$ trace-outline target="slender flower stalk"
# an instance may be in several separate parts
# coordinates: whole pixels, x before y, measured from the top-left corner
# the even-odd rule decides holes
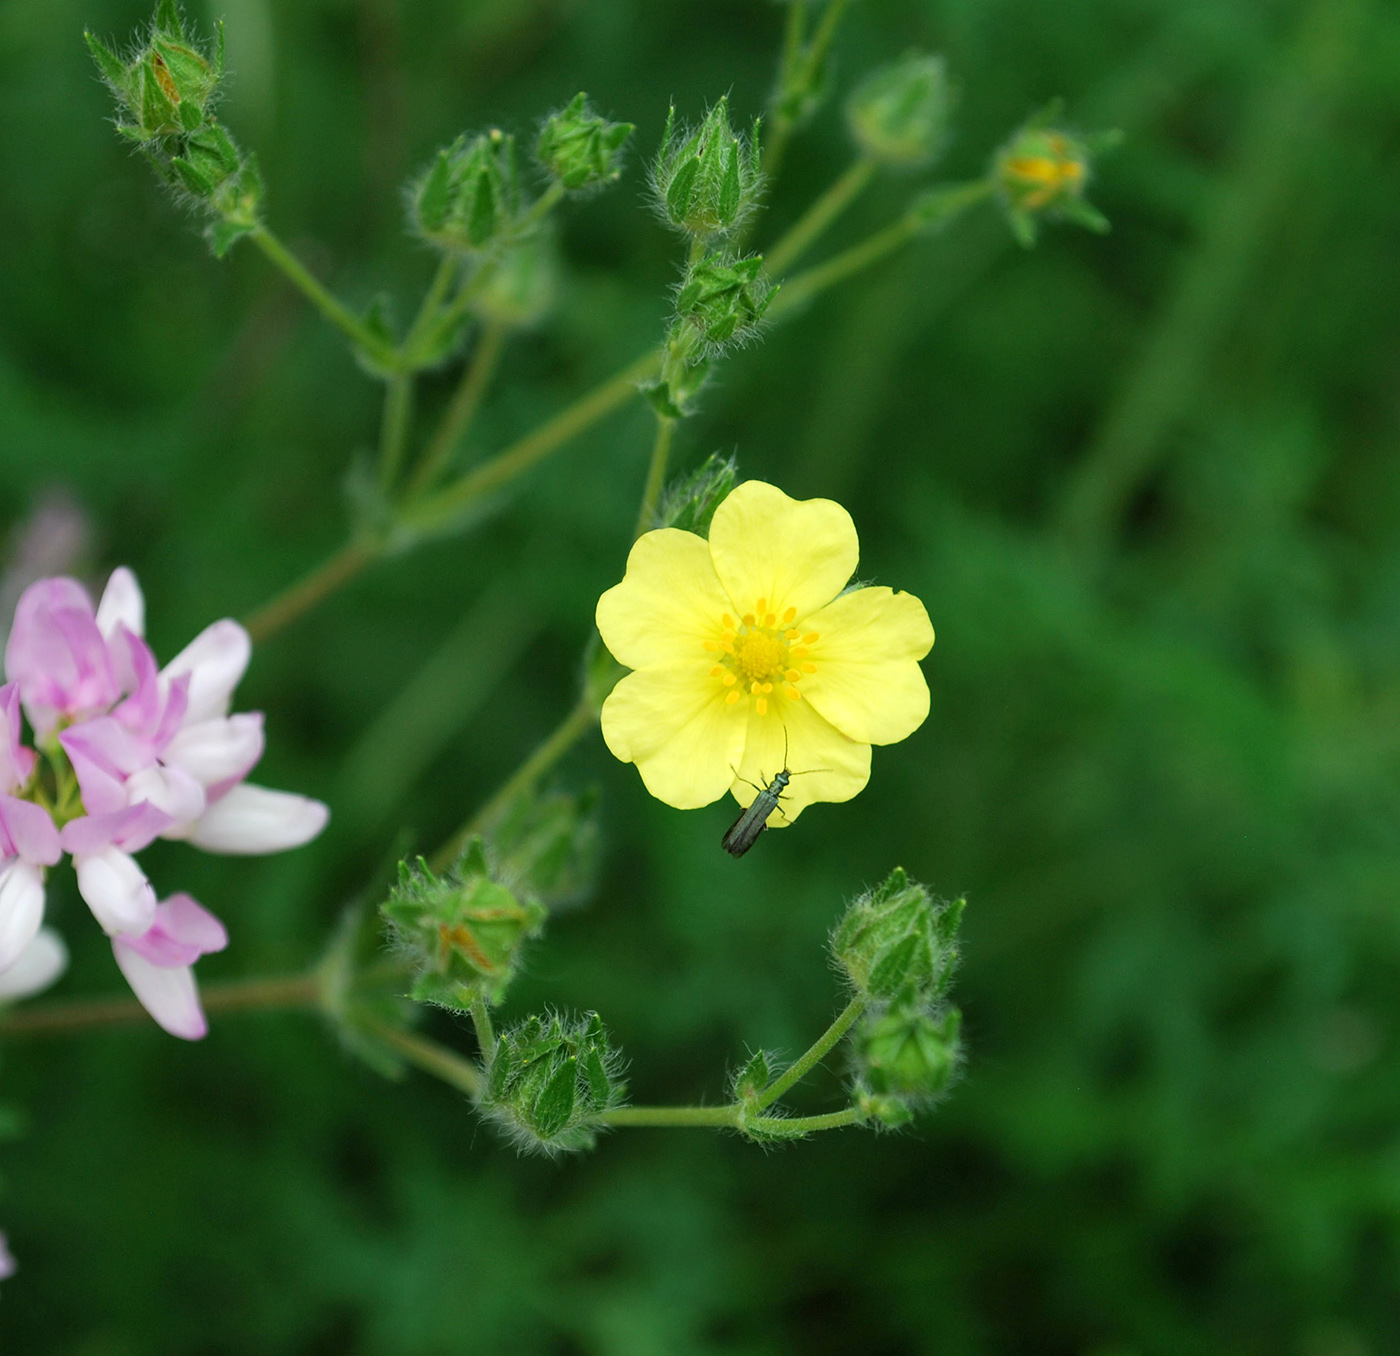
[[[764,255],[766,267],[773,277],[781,277],[793,263],[805,253],[848,206],[865,190],[879,164],[870,155],[860,155],[851,164],[798,220]]]
[[[445,469],[469,428],[497,369],[508,328],[503,321],[493,318],[484,323],[474,350],[439,426],[413,473],[408,486],[409,499],[429,488]]]
[[[657,507],[667,472],[670,450],[677,420],[658,412],[656,420],[656,432],[635,533],[639,537],[653,526]]]

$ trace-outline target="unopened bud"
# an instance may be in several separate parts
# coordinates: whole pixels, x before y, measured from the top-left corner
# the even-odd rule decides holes
[[[584,93],[579,93],[564,110],[550,116],[542,127],[536,148],[536,157],[545,170],[567,190],[576,191],[594,188],[616,180],[620,175],[623,148],[634,130],[634,124],[609,122],[593,112]]]
[[[936,1012],[909,995],[902,998],[884,1010],[870,1013],[860,1024],[853,1043],[862,1088],[879,1097],[900,1098],[913,1105],[932,1103],[948,1089],[959,1062],[961,1016],[956,1008]]]
[[[1028,247],[1034,244],[1040,219],[1071,221],[1101,234],[1110,229],[1107,219],[1083,197],[1091,177],[1093,156],[1117,143],[1117,132],[1078,137],[1052,124],[1060,112],[1060,105],[1054,103],[1024,126],[998,154],[992,172],[1017,242]]]
[[[450,146],[439,151],[429,167],[412,186],[409,193],[411,224],[416,232],[439,249],[478,254],[508,237],[520,214],[520,193],[514,153],[514,140],[497,129],[471,138],[460,137]]]
[[[758,121],[748,136],[734,132],[729,123],[727,98],[721,98],[710,110],[698,128],[676,127],[674,107],[670,110],[662,143],[651,173],[658,208],[665,219],[676,228],[700,240],[734,232],[756,207],[762,190]]]
[[[875,71],[858,86],[847,103],[847,118],[854,138],[867,155],[891,165],[910,169],[928,165],[946,145],[952,98],[943,58],[912,51],[894,64]]]
[[[499,1035],[488,1070],[481,1108],[524,1151],[552,1153],[585,1149],[593,1146],[599,1114],[622,1103],[626,1088],[618,1074],[619,1061],[595,1012],[575,1018],[534,1016]]]
[[[704,357],[713,357],[752,338],[777,290],[763,274],[763,258],[757,255],[729,259],[717,254],[707,254],[690,266],[676,297],[677,324],[693,329]]]
[[[888,999],[910,989],[929,1001],[945,992],[958,956],[957,933],[965,903],[962,899],[950,902],[936,899],[925,886],[911,881],[902,868],[896,868],[880,886],[853,901],[831,938],[832,954],[858,992],[874,1000]]]
[[[523,945],[541,930],[546,911],[532,899],[522,899],[490,874],[482,841],[474,838],[463,858],[448,876],[437,877],[420,858],[416,865],[401,863],[399,880],[381,910],[399,950],[411,966],[415,977],[411,995],[415,1000],[466,1011],[477,998],[499,1002],[516,970]]]
[[[499,322],[510,328],[528,328],[540,321],[553,305],[557,289],[557,263],[552,237],[548,229],[536,229],[533,233],[513,244],[488,266],[476,287],[472,308],[480,315]]]
[[[675,528],[706,537],[715,511],[736,485],[738,468],[735,458],[712,453],[696,470],[672,482],[663,494],[653,526]]]

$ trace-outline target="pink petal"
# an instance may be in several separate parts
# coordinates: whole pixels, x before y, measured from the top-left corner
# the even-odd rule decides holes
[[[207,851],[241,855],[259,855],[298,847],[316,837],[328,822],[329,810],[324,804],[302,796],[268,789],[242,782],[212,805],[190,831],[178,834]]]
[[[20,861],[13,861],[0,871],[0,971],[6,970],[17,962],[36,937],[42,922],[45,902],[43,882],[39,868]]]
[[[61,977],[68,964],[68,951],[60,935],[54,929],[41,929],[29,945],[9,967],[0,973],[0,1001],[11,1002],[32,996],[47,989]]]
[[[19,688],[17,683],[9,683],[0,688],[0,791],[11,791],[24,784],[32,774],[36,756],[34,751],[21,745],[21,720]]]
[[[191,965],[202,955],[222,950],[228,945],[227,933],[222,923],[187,894],[178,894],[157,906],[153,923],[147,932],[139,936],[124,936],[123,943],[153,965],[165,968]]]
[[[21,595],[6,648],[5,661],[7,677],[19,685],[21,696],[38,734],[48,733],[59,715],[79,716],[107,709],[120,694],[104,639],[97,627],[91,603],[82,587],[72,579],[56,578],[37,581]]]
[[[15,1260],[8,1248],[6,1235],[0,1231],[0,1280],[6,1279],[15,1274],[17,1267]]]
[[[140,935],[148,931],[155,916],[156,900],[153,888],[132,857],[113,846],[90,855],[73,857],[80,893],[103,929],[110,934],[128,933]]]
[[[191,675],[187,723],[197,723],[227,714],[233,691],[245,672],[251,656],[251,640],[243,627],[229,618],[211,624],[162,670],[162,676],[171,681],[183,674]]]
[[[3,848],[2,856],[17,856],[25,862],[38,866],[56,865],[62,855],[59,834],[48,812],[38,805],[6,795],[0,795],[0,844]]]
[[[79,782],[84,806],[90,814],[105,815],[124,809],[131,801],[126,788],[127,777],[155,764],[155,754],[148,742],[140,739],[111,716],[101,716],[85,721],[66,730],[59,736],[59,741],[69,758]]]
[[[117,937],[112,939],[114,956],[127,981],[138,999],[159,1025],[170,1034],[185,1040],[199,1040],[207,1034],[207,1023],[200,1005],[192,969],[188,966],[164,967],[153,964],[136,951],[124,938]]]
[[[132,776],[126,783],[127,796],[132,804],[147,803],[164,813],[173,824],[190,823],[198,819],[205,811],[207,800],[204,788],[183,769],[156,765]]]
[[[132,852],[140,851],[174,823],[169,815],[150,803],[142,803],[115,812],[88,816],[72,821],[60,832],[60,846],[75,857],[99,851],[112,844]]]

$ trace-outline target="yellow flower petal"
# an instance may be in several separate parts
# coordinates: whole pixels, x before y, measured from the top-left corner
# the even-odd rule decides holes
[[[721,616],[732,607],[715,572],[706,541],[695,534],[675,529],[660,529],[643,534],[630,551],[624,580],[603,594],[596,607],[596,622],[605,646],[622,665],[636,669],[704,662],[704,644],[717,638]]]
[[[678,809],[692,809],[714,802],[732,785],[734,767],[740,763],[745,739],[746,710],[724,704],[724,688],[709,677],[703,665],[695,664],[679,669],[648,669],[627,675],[615,687],[602,706],[601,729],[609,750],[621,761],[635,763],[650,794]]]
[[[822,637],[810,652],[816,670],[802,681],[803,697],[836,728],[854,740],[883,745],[903,740],[921,725],[929,712],[929,688],[917,661],[929,652],[935,636],[923,604],[912,595],[872,586],[845,594],[806,620]]]
[[[847,739],[804,702],[784,703],[780,716],[750,717],[742,762],[737,765],[741,780],[735,779],[730,789],[740,805],[747,807],[758,793],[754,786],[767,787],[783,767],[785,744],[788,768],[793,774],[776,810],[769,820],[769,826],[784,826],[794,821],[807,805],[817,802],[837,802],[851,799],[865,787],[870,776],[871,746]]]
[[[781,615],[794,607],[799,619],[833,600],[854,573],[859,557],[858,535],[849,513],[837,503],[826,499],[794,500],[776,487],[761,481],[746,481],[735,488],[714,513],[708,544],[716,572],[740,616],[753,611],[761,599],[768,610]]]

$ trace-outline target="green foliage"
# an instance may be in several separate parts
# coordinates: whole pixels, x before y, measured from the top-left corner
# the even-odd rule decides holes
[[[708,537],[709,527],[715,511],[738,481],[737,458],[712,453],[694,470],[674,480],[666,489],[658,507],[655,524],[660,527],[671,527]]]
[[[777,1155],[696,1131],[610,1134],[599,1153],[558,1167],[505,1154],[458,1097],[423,1076],[386,1089],[298,1014],[213,1014],[209,1041],[187,1049],[148,1029],[5,1043],[4,1100],[27,1107],[34,1133],[5,1152],[0,1220],[22,1269],[2,1290],[7,1351],[300,1353],[850,1351],[1227,1356],[1384,1356],[1392,1344],[1400,1234],[1391,1128],[1400,1117],[1395,739],[1400,486],[1399,309],[1389,278],[1400,221],[1394,157],[1400,16],[1390,4],[913,5],[852,4],[828,78],[836,98],[913,40],[944,51],[963,95],[941,175],[971,179],[1053,79],[1084,126],[1122,125],[1128,140],[1090,184],[1114,234],[1054,233],[1023,255],[988,211],[921,241],[729,364],[677,441],[677,465],[736,448],[748,474],[848,505],[862,529],[860,573],[924,597],[936,626],[930,723],[909,743],[875,750],[870,788],[847,805],[815,807],[737,864],[716,847],[733,807],[679,814],[655,805],[594,743],[569,770],[603,785],[605,832],[594,905],[557,921],[509,1001],[600,1008],[648,1100],[726,1095],[717,1071],[747,1042],[791,1054],[830,1018],[831,982],[812,961],[849,881],[879,880],[892,860],[971,898],[957,983],[972,1057],[953,1098],[909,1135],[829,1134]],[[125,561],[141,573],[158,653],[169,655],[216,615],[242,616],[317,564],[346,530],[337,477],[373,431],[378,396],[330,335],[250,258],[218,271],[113,136],[91,59],[51,0],[10,0],[0,117],[21,135],[0,139],[7,245],[0,257],[0,463],[13,562],[32,520],[85,578]],[[202,985],[313,962],[344,903],[412,833],[431,846],[456,829],[575,697],[590,606],[622,567],[654,418],[641,406],[620,412],[479,516],[477,533],[385,562],[256,653],[238,704],[267,711],[270,750],[258,779],[326,796],[335,811],[325,842],[284,858],[214,859],[165,843],[142,856],[161,892],[185,883],[230,925],[230,951],[200,963]],[[695,6],[446,5],[398,6],[395,42],[373,27],[388,8],[288,0],[265,7],[264,55],[232,53],[219,120],[262,157],[285,231],[361,311],[375,291],[420,292],[432,264],[403,244],[393,198],[403,170],[464,125],[522,129],[584,82],[657,138],[667,101],[731,89],[736,111],[763,105],[784,17],[779,6],[728,6],[696,28]],[[636,210],[640,175],[564,223],[568,275],[549,323],[511,346],[465,453],[500,449],[660,338],[675,252]],[[762,250],[850,160],[845,132],[821,118],[791,149],[747,244]],[[117,993],[121,983],[65,872],[52,874],[49,910],[76,953],[55,1001]],[[398,721],[393,819],[368,826],[351,815],[341,781],[388,712]],[[831,250],[858,242],[910,189],[892,180],[831,232]],[[793,1093],[797,1112],[827,1107],[836,1079],[816,1072]],[[78,19],[119,34],[132,8],[91,0]]]
[[[941,57],[911,51],[895,63],[872,72],[853,92],[846,105],[846,117],[856,142],[868,156],[895,167],[913,169],[927,165],[941,153],[948,138],[952,98],[945,62]]]
[[[620,1058],[610,1047],[600,1018],[593,1012],[575,1018],[555,1014],[531,1018],[501,1034],[490,1057],[481,1109],[516,1145],[524,1150],[549,1154],[577,1151],[593,1147],[599,1114],[621,1104],[626,1088],[619,1075]]]

